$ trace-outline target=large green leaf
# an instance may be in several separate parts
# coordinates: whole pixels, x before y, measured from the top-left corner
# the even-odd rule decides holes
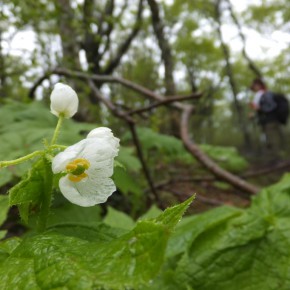
[[[148,289],[164,289],[227,290],[254,290],[258,289],[269,290],[277,289],[282,290],[290,289],[290,274],[288,270],[290,261],[290,204],[289,179],[286,175],[279,183],[263,190],[260,194],[253,198],[253,202],[250,208],[244,210],[227,207],[222,207],[206,213],[184,219],[180,224],[169,242],[166,261],[160,275]],[[284,189],[279,191],[276,189]]]
[[[63,235],[53,229],[43,234],[27,237],[18,245],[12,251],[0,246],[3,252],[0,269],[0,289],[74,289],[78,290],[101,289],[123,289],[132,288],[136,289],[142,285],[148,283],[158,272],[162,264],[168,238],[192,200],[192,198],[183,203],[168,209],[155,219],[139,221],[131,231],[115,239],[103,241],[89,241],[71,236]]]

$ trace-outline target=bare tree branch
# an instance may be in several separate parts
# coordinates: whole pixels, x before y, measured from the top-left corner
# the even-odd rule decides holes
[[[247,60],[249,67],[257,77],[262,78],[263,75],[259,69],[247,53],[246,50],[246,40],[245,36],[242,31],[242,28],[233,10],[233,8],[231,2],[228,0],[226,0],[228,4],[228,6],[230,13],[231,16],[238,29],[240,38],[241,38],[243,44],[242,53],[245,59]]]
[[[139,140],[135,125],[135,123],[129,123],[129,126],[132,136],[137,152],[138,157],[142,165],[143,171],[149,185],[150,189],[154,196],[155,200],[158,204],[161,204],[159,196],[155,187],[150,173],[146,163],[143,155],[142,146],[140,140]]]
[[[162,106],[178,101],[178,102],[191,99],[197,99],[201,97],[202,95],[202,93],[195,93],[197,94],[193,94],[186,96],[169,97],[164,100],[154,103],[146,107],[145,107],[138,109],[132,110],[128,112],[128,115],[139,114],[153,109],[157,107]]]
[[[222,179],[236,187],[252,194],[256,193],[261,189],[251,184],[223,169],[206,155],[206,154],[199,149],[199,147],[190,140],[188,127],[189,119],[194,107],[190,105],[186,105],[179,102],[174,102],[170,104],[177,109],[182,110],[181,124],[180,129],[182,142],[187,150],[205,167],[216,176]],[[102,97],[97,87],[95,86],[93,81],[99,81],[111,83],[119,83],[147,97],[156,101],[164,101],[166,98],[130,81],[118,77],[99,75],[91,75],[84,73],[71,71],[63,69],[55,69],[55,70],[46,75],[46,77],[53,74],[64,75],[68,77],[80,78],[89,81],[90,86],[94,92],[96,97],[100,100],[118,117],[125,120],[129,123],[134,123],[134,119],[125,112],[119,110],[115,105],[105,98]],[[35,85],[29,94],[32,95],[37,87]],[[39,79],[36,84],[42,84]],[[42,81],[46,78],[42,76]]]
[[[103,71],[102,73],[105,74],[111,74],[119,64],[123,56],[127,51],[133,40],[137,35],[140,29],[142,22],[143,2],[143,0],[139,0],[138,12],[136,17],[135,24],[131,32],[124,41],[119,47],[115,57],[113,57],[107,66]]]

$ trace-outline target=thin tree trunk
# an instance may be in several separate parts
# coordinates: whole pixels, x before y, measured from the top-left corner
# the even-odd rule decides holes
[[[237,98],[238,92],[235,80],[231,62],[230,59],[230,52],[228,47],[223,40],[221,28],[221,21],[220,8],[221,0],[217,0],[215,6],[216,20],[218,25],[217,27],[217,31],[220,41],[223,53],[225,58],[226,64],[226,73],[228,77],[234,100],[234,106],[236,110],[238,122],[239,125],[244,138],[244,144],[246,148],[251,148],[252,145],[250,136],[246,123],[246,121],[243,108]]]
[[[81,69],[79,58],[79,52],[80,48],[76,40],[77,33],[76,33],[73,21],[74,19],[74,12],[71,6],[70,0],[58,0],[57,2],[59,6],[61,18],[60,16],[59,21],[59,27],[62,46],[63,56],[62,62],[64,67],[65,67],[77,70]]]
[[[147,0],[150,7],[153,29],[158,42],[159,47],[161,52],[161,57],[164,65],[165,73],[165,83],[166,95],[170,96],[176,94],[176,89],[173,75],[174,69],[174,61],[172,55],[171,48],[168,40],[165,35],[164,28],[164,24],[160,16],[160,12],[158,4],[155,0]],[[171,134],[178,137],[179,135],[179,117],[177,112],[172,112],[171,116],[169,116],[170,128]]]
[[[165,79],[166,95],[175,95],[176,90],[173,76],[174,64],[171,49],[169,42],[165,36],[164,29],[164,25],[162,20],[160,16],[160,13],[158,5],[156,1],[154,0],[147,0],[150,7],[153,27],[161,52],[161,56],[164,64],[165,70]]]
[[[5,61],[4,54],[3,56],[2,43],[2,32],[0,29],[0,99],[6,97],[5,89],[6,81]]]

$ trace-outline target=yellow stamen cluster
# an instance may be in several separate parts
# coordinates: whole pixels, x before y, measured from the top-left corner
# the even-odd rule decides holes
[[[78,182],[89,176],[84,172],[90,167],[90,165],[89,161],[83,158],[79,158],[72,161],[66,165],[66,169],[68,173],[68,177],[70,181],[74,182]]]

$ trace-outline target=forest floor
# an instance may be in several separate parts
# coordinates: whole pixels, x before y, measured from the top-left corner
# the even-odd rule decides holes
[[[171,183],[165,188],[180,201],[184,200],[196,193],[196,198],[190,209],[190,213],[200,213],[219,206],[224,205],[235,206],[244,208],[250,205],[251,199],[252,196],[237,189],[226,183],[217,180],[212,176],[205,175],[203,179],[202,175],[197,177],[192,176],[191,169],[190,171],[180,167],[177,171],[179,172],[179,178],[178,176],[174,178],[175,182]],[[251,166],[247,172],[251,176],[253,173],[253,177],[248,178],[247,181],[252,183],[262,188],[275,183],[280,180],[281,177],[290,170],[290,160],[282,161],[274,164],[258,165]]]

